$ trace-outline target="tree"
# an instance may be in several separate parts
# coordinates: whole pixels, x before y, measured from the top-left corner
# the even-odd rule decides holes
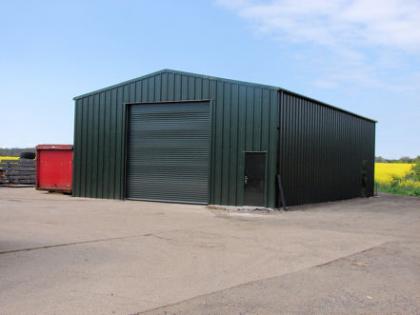
[[[409,157],[405,156],[401,157],[400,160],[402,162],[409,163],[413,162],[413,159]]]
[[[387,162],[387,160],[381,156],[379,156],[375,158],[375,161],[378,162],[383,163]]]

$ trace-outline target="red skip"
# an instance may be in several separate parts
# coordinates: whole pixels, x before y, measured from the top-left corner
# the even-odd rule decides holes
[[[72,173],[73,151],[73,145],[38,145],[36,148],[36,160],[37,158],[36,166],[36,189],[40,190],[57,191],[71,193],[72,189]]]

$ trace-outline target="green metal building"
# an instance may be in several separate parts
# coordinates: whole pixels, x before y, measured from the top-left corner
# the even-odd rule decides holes
[[[171,70],[163,70],[80,96],[75,97],[74,170],[73,179],[73,195],[83,197],[161,201],[187,203],[278,207],[284,202],[289,205],[346,199],[363,196],[372,196],[374,192],[374,167],[375,121],[292,92],[276,87],[237,81]]]

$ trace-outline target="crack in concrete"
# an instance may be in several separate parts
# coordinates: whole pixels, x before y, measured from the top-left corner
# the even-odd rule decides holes
[[[152,236],[153,237],[162,238],[152,233],[144,233],[146,234],[133,235],[118,237],[98,239],[91,240],[79,241],[64,243],[47,245],[35,247],[25,248],[19,249],[15,249],[0,251],[0,255],[15,253],[22,252],[32,251],[60,247],[79,245],[94,243],[104,242],[108,241],[121,240],[136,238],[143,237],[148,237]]]

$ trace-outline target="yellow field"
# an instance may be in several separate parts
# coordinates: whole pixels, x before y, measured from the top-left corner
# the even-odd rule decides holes
[[[403,163],[375,163],[375,181],[380,184],[390,184],[393,178],[401,178],[408,174],[414,165],[415,164]]]
[[[18,160],[19,158],[20,157],[12,156],[0,156],[0,163],[1,161],[10,160]]]

